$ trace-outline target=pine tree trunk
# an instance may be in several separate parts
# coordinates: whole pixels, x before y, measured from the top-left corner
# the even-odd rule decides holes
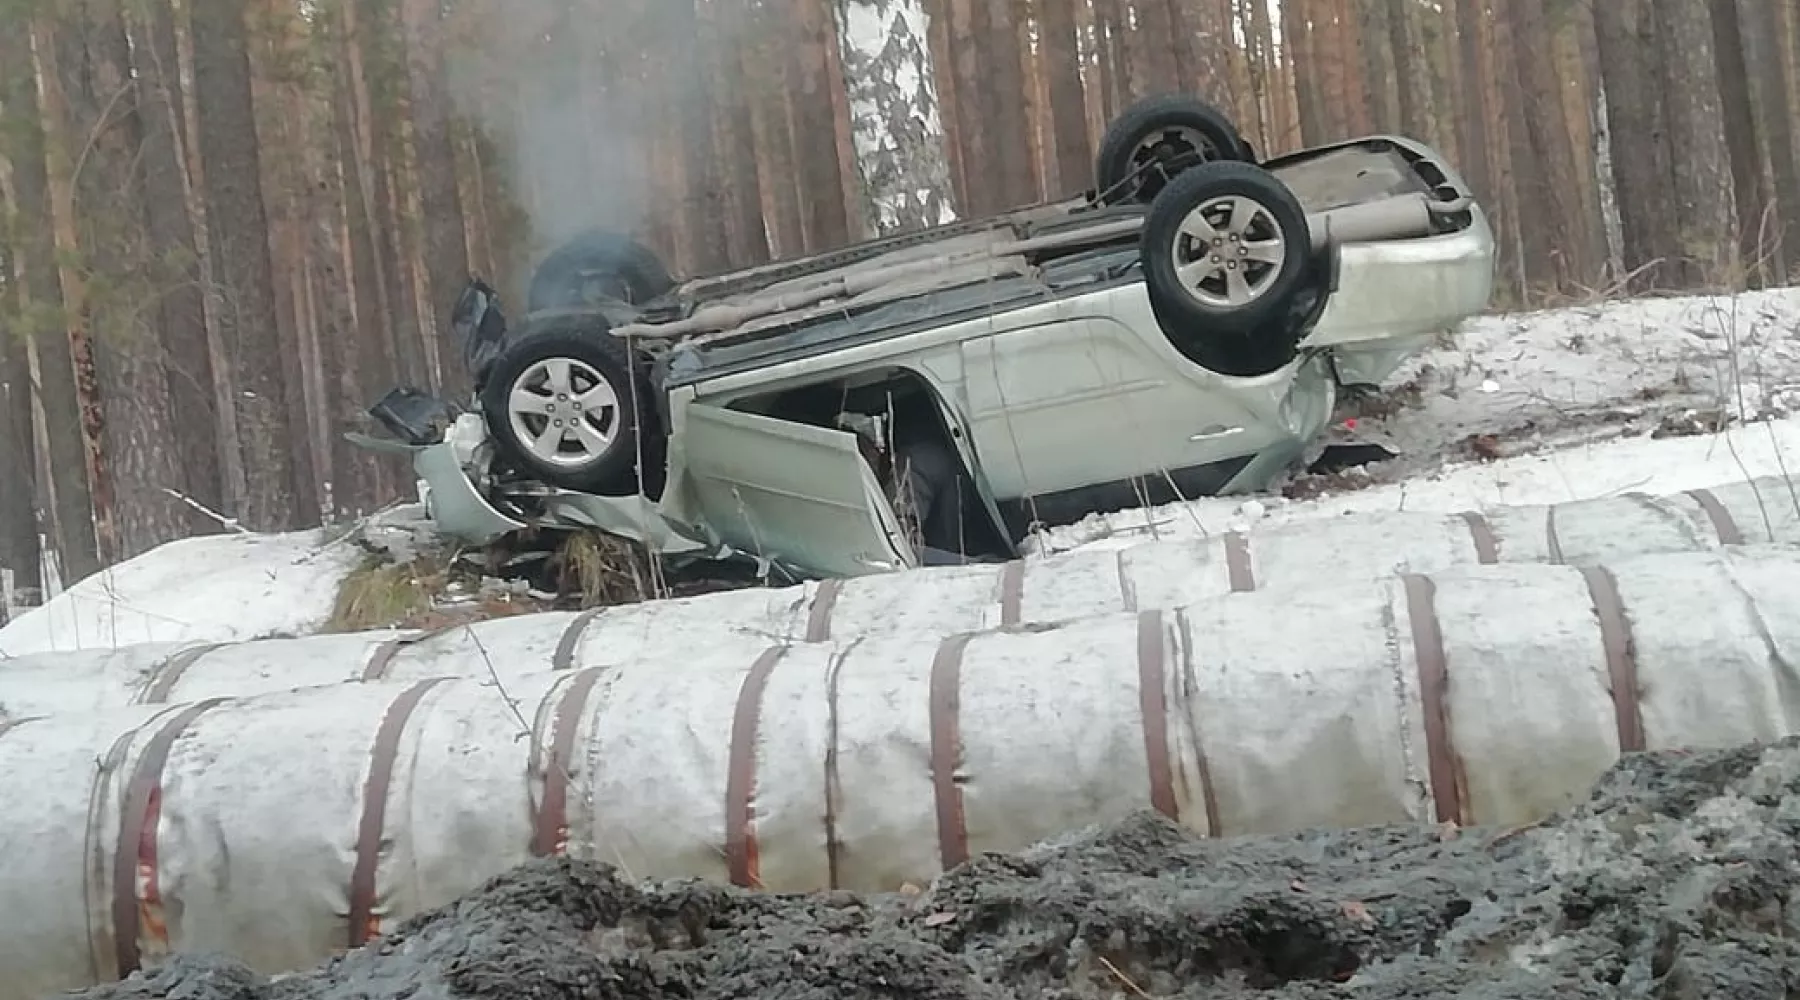
[[[988,21],[979,45],[984,57],[987,77],[983,100],[985,126],[993,135],[991,170],[995,173],[994,210],[1005,210],[1034,200],[1035,175],[1026,104],[1023,55],[1007,4],[991,3],[988,8]]]
[[[312,183],[304,176],[305,145],[295,137],[299,123],[292,106],[293,79],[305,57],[292,46],[299,12],[284,0],[259,0],[249,6],[245,20],[250,47],[251,95],[262,174],[259,181],[267,228],[263,241],[269,247],[281,372],[291,437],[287,444],[296,483],[295,504],[309,524],[321,508],[317,474],[318,459],[307,388],[305,337],[309,334],[300,327],[298,279],[302,273],[298,232],[305,214],[298,197]]]
[[[841,246],[850,241],[850,224],[842,194],[843,182],[836,140],[837,132],[830,68],[837,39],[829,0],[784,0],[791,12],[791,30],[796,29],[799,39],[790,68],[790,82],[794,104],[793,139],[800,183],[800,203],[808,252],[815,252]]]
[[[1622,259],[1634,291],[1674,286],[1680,277],[1675,265],[1680,253],[1669,146],[1658,82],[1652,70],[1656,50],[1654,27],[1646,0],[1612,0],[1594,7],[1596,36],[1604,93],[1611,168],[1622,242]]]
[[[27,362],[36,390],[32,403],[32,440],[40,461],[34,464],[48,471],[37,490],[44,502],[47,530],[65,586],[100,570],[70,341],[60,315],[62,299],[49,198],[45,137],[33,51],[34,26],[30,31],[0,33],[0,71],[5,88],[0,97],[15,116],[0,140],[10,171],[7,200],[17,219],[11,277],[19,306]]]
[[[806,250],[805,225],[797,183],[798,169],[786,82],[788,71],[786,48],[779,41],[786,23],[761,6],[751,14],[752,42],[739,50],[754,95],[751,121],[755,139],[762,207],[772,255],[778,259],[797,257]]]
[[[1798,108],[1783,66],[1784,11],[1777,4],[1755,0],[1740,0],[1737,5],[1755,119],[1758,124],[1761,150],[1769,165],[1770,199],[1776,210],[1768,222],[1778,252],[1770,262],[1776,266],[1776,280],[1784,283],[1800,277],[1800,168],[1796,159],[1796,136],[1793,119]],[[1752,232],[1761,229],[1761,213],[1753,215],[1740,208],[1740,216]]]
[[[1296,148],[1301,142],[1300,128],[1292,91],[1287,84],[1282,62],[1291,60],[1291,51],[1278,52],[1275,44],[1273,23],[1266,0],[1240,0],[1246,15],[1248,34],[1256,56],[1252,64],[1257,71],[1254,85],[1261,96],[1267,122],[1264,138],[1265,152],[1270,153]]]
[[[1135,99],[1155,94],[1175,92],[1182,89],[1182,71],[1173,42],[1177,38],[1176,27],[1168,0],[1128,0],[1133,22],[1122,32],[1129,61],[1129,94]]]
[[[713,126],[719,137],[724,198],[731,262],[734,267],[747,267],[769,261],[770,250],[764,222],[755,131],[752,124],[753,94],[744,59],[748,32],[752,30],[746,5],[734,3],[722,6],[709,3],[703,16],[703,29],[718,72]]]
[[[984,50],[990,22],[987,4],[982,0],[949,0],[951,12],[951,33],[954,61],[955,91],[958,97],[956,112],[960,160],[965,166],[965,188],[961,207],[964,215],[981,216],[995,212],[1001,200],[995,167],[998,141],[990,116],[988,95],[995,85],[985,65]]]
[[[1333,112],[1325,95],[1332,84],[1324,67],[1330,55],[1320,43],[1321,32],[1316,30],[1311,19],[1311,13],[1317,0],[1287,0],[1280,5],[1282,19],[1282,43],[1293,76],[1297,102],[1301,146],[1313,146],[1327,141],[1338,129],[1328,121]]]
[[[1394,75],[1399,127],[1407,134],[1434,140],[1434,95],[1423,35],[1419,29],[1417,4],[1407,0],[1385,0],[1390,49],[1394,58]]]
[[[165,0],[127,6],[133,38],[133,62],[141,82],[138,105],[144,140],[141,159],[150,250],[169,271],[158,311],[167,372],[167,386],[176,455],[188,497],[214,511],[225,511],[225,490],[220,463],[219,389],[208,342],[208,324],[194,223],[188,208],[191,197],[186,171],[178,55],[173,34],[172,15]],[[191,532],[219,530],[213,521],[190,510],[186,528]]]
[[[8,322],[0,327],[0,483],[6,484],[0,491],[0,571],[10,571],[16,588],[35,592],[41,588],[39,530],[35,505],[38,492],[30,362],[23,323]],[[22,232],[13,208],[15,195],[4,165],[0,165],[0,179],[6,198],[6,239],[2,248],[8,262],[19,259],[15,234]],[[0,308],[9,319],[24,315],[15,269],[0,285]],[[0,626],[6,623],[8,610],[0,593]]]
[[[1052,127],[1052,157],[1048,192],[1051,197],[1071,196],[1087,189],[1093,182],[1092,147],[1082,80],[1075,10],[1077,0],[1038,0],[1044,57],[1043,63]]]
[[[147,239],[147,201],[142,170],[143,128],[132,80],[128,39],[117,0],[90,0],[81,7],[81,17],[63,25],[69,58],[59,60],[71,135],[87,137],[74,189],[77,236],[83,264],[102,280],[89,284],[84,299],[106,419],[103,446],[113,487],[121,558],[129,558],[180,536],[194,513],[165,492],[186,490],[186,480],[176,456],[160,333],[154,324],[161,311],[151,306],[168,280]]]
[[[1746,43],[1739,24],[1737,0],[1709,0],[1722,122],[1735,204],[1739,208],[1738,253],[1746,280],[1759,287],[1773,278],[1762,266],[1765,217],[1775,223],[1776,209],[1765,169],[1746,56]],[[1772,236],[1774,224],[1767,227]]]
[[[411,99],[414,155],[417,170],[428,295],[442,358],[454,357],[457,350],[448,315],[470,272],[451,127],[452,103],[444,60],[440,0],[401,0],[407,58],[407,75]]]
[[[230,0],[190,0],[199,153],[205,162],[205,200],[218,277],[233,305],[221,318],[221,328],[237,365],[239,427],[249,479],[244,522],[254,530],[285,530],[316,521],[311,504],[301,502],[291,449],[293,436],[282,374],[281,349],[265,210],[259,185],[261,168],[252,103],[247,33],[241,5]]]
[[[1656,22],[1657,60],[1670,141],[1681,154],[1672,158],[1678,232],[1687,287],[1733,284],[1737,276],[1736,219],[1711,21],[1706,7],[1695,0],[1651,0]]]
[[[119,561],[121,548],[116,516],[114,488],[104,449],[106,419],[89,322],[85,275],[79,266],[81,254],[76,213],[75,165],[77,152],[72,135],[70,100],[61,63],[69,60],[68,28],[41,16],[32,20],[32,45],[41,100],[50,227],[54,239],[64,327],[66,331],[82,460],[86,473],[96,554],[102,567]],[[52,462],[68,461],[68,456],[52,455]]]
[[[1588,241],[1589,233],[1579,191],[1584,184],[1572,146],[1574,131],[1566,119],[1544,0],[1508,0],[1505,9],[1510,16],[1512,72],[1521,101],[1511,120],[1518,123],[1526,141],[1514,145],[1521,206],[1532,205],[1537,209],[1522,212],[1521,223],[1529,256],[1546,255],[1542,261],[1527,260],[1527,272],[1564,290],[1594,283],[1597,254]]]

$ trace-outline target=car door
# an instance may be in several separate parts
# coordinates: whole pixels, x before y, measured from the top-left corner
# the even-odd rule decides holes
[[[1047,494],[1206,464],[1256,447],[1257,415],[1242,407],[1237,394],[1216,392],[1218,378],[1151,344],[1133,331],[1156,328],[1146,303],[1128,303],[1143,315],[1073,317],[964,341],[964,361],[971,432],[997,498]]]
[[[916,566],[917,558],[875,476],[862,457],[854,434],[701,404],[685,407],[682,439],[688,496],[701,520],[727,545],[824,576],[858,576]]]

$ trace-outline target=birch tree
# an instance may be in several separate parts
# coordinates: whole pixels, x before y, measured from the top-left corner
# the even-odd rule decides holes
[[[860,178],[866,220],[878,235],[952,222],[955,216],[930,49],[928,15],[921,0],[837,0],[837,24],[856,158],[855,168]]]

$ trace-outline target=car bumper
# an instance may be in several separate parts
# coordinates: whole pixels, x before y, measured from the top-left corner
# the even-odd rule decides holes
[[[1486,216],[1478,207],[1471,207],[1471,223],[1461,231],[1418,239],[1347,245],[1337,248],[1337,285],[1307,344],[1315,347],[1358,346],[1426,337],[1452,328],[1487,308],[1494,285],[1494,237]]]

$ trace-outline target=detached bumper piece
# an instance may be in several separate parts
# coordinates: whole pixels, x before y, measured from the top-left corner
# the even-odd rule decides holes
[[[369,414],[398,439],[410,445],[421,446],[435,444],[441,441],[459,413],[459,409],[434,396],[412,387],[398,387],[391,390],[368,409]]]

